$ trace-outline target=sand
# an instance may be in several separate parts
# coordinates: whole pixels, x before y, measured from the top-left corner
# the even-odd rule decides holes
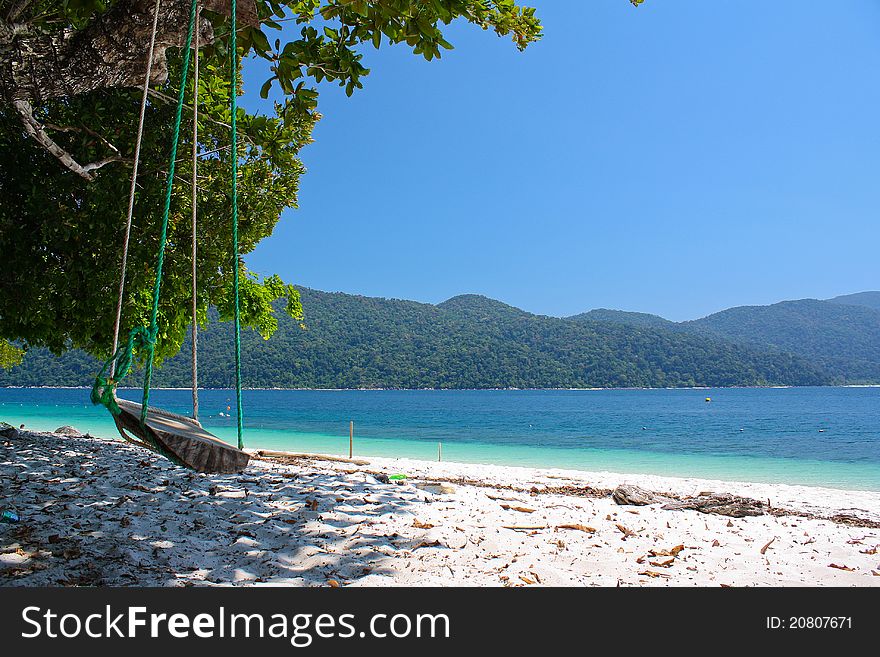
[[[201,475],[177,468],[159,457],[115,440],[24,431],[0,441],[0,509],[16,510],[22,520],[0,526],[0,585],[194,586],[201,585],[390,586],[773,586],[801,585],[880,586],[880,493],[775,485],[375,458],[361,464],[294,458],[267,460],[255,457],[244,474]],[[689,510],[664,510],[661,503],[644,506],[618,506],[606,491],[623,482],[684,497],[711,490],[768,501],[774,511],[757,517],[732,518]],[[381,475],[408,474],[406,484],[381,483]]]

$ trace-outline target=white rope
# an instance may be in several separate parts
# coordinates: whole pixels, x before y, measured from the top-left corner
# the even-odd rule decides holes
[[[156,0],[153,17],[153,24],[142,97],[133,166],[122,257],[118,299],[111,356],[116,352],[118,345],[124,294],[129,246],[140,156],[145,118],[145,114],[152,68],[158,25],[159,12],[161,0]],[[111,366],[110,377],[115,376],[115,360]]]
[[[193,102],[193,137],[192,160],[192,387],[193,419],[198,421],[198,391],[197,358],[198,325],[197,320],[197,171],[198,149],[198,103],[199,81],[199,32],[198,28],[200,17],[201,6],[198,6],[196,12],[196,28],[194,50],[194,79]]]

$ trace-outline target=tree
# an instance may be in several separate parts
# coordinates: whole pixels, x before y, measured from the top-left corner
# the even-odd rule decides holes
[[[509,0],[259,0],[241,0],[238,11],[245,19],[237,41],[242,54],[252,53],[272,62],[272,76],[262,91],[266,94],[274,82],[289,96],[286,111],[308,112],[316,107],[316,89],[307,87],[305,80],[339,82],[350,95],[369,71],[361,63],[363,55],[357,48],[370,42],[378,49],[384,39],[389,44],[406,43],[428,60],[440,56],[440,50],[453,47],[444,38],[441,27],[458,18],[511,37],[521,50],[540,37],[540,26],[533,9],[520,7]],[[0,95],[14,107],[28,133],[50,149],[51,136],[33,115],[33,105],[101,90],[134,88],[141,85],[148,57],[155,0],[0,0]],[[168,79],[168,51],[182,44],[187,28],[192,0],[162,0],[152,65],[153,82],[159,85]],[[205,55],[218,61],[225,57],[228,40],[228,0],[202,0],[205,11],[198,27],[201,42],[208,44]],[[284,20],[303,24],[299,38],[283,43],[277,38],[272,46],[266,31],[281,30]],[[65,165],[88,179],[94,169],[66,160]]]
[[[0,243],[7,269],[0,281],[0,335],[28,346],[42,345],[58,353],[74,346],[105,356],[111,344],[130,174],[129,167],[106,168],[90,182],[60,167],[56,159],[20,129],[15,112],[6,106],[0,110]],[[239,113],[245,145],[239,154],[240,249],[245,254],[271,233],[283,208],[295,205],[298,181],[303,169],[296,153],[308,140],[316,115],[254,116]],[[148,324],[168,154],[167,138],[176,108],[162,101],[148,108],[133,232],[128,262],[127,293],[123,315],[125,328]],[[201,320],[211,304],[218,307],[224,317],[229,317],[233,266],[229,212],[229,157],[207,155],[199,163],[199,289]],[[121,153],[132,153],[139,104],[137,91],[99,91],[45,104],[41,115],[52,125],[65,126],[65,149],[85,161],[107,148],[104,135],[110,136]],[[160,309],[159,357],[176,353],[190,323],[191,237],[190,163],[187,156],[192,142],[187,137],[181,145],[177,174],[181,184],[175,185]],[[200,104],[206,110],[199,129],[201,151],[223,154],[228,147],[228,83],[220,70],[206,65],[200,80]],[[242,281],[242,319],[268,337],[276,325],[271,301],[287,295],[289,312],[296,316],[300,310],[297,292],[273,276],[262,282],[244,274]],[[90,125],[100,126],[103,134],[97,135]],[[173,73],[166,86],[174,87]]]
[[[76,346],[100,355],[109,346],[126,192],[138,101],[152,24],[153,0],[55,2],[44,0],[3,0],[0,6],[0,190],[5,201],[0,213],[0,247],[7,256],[7,273],[0,284],[0,336],[29,345],[44,345],[57,352]],[[241,251],[247,253],[273,229],[283,208],[295,206],[301,164],[295,155],[309,139],[317,114],[317,91],[304,80],[339,82],[349,94],[362,85],[361,43],[405,42],[429,60],[448,46],[439,27],[458,17],[513,37],[520,48],[539,37],[540,29],[531,9],[521,9],[511,1],[405,0],[322,2],[318,0],[279,3],[262,0],[252,7],[239,37],[240,50],[272,61],[272,76],[263,87],[263,95],[276,83],[287,97],[272,117],[238,115],[246,140],[240,153]],[[218,155],[202,159],[199,203],[204,239],[200,248],[199,279],[202,321],[210,304],[227,316],[233,264],[228,254],[227,198],[228,158],[224,157],[228,116],[227,20],[223,0],[208,0],[198,28],[202,49],[200,151]],[[157,224],[172,108],[164,100],[173,96],[180,59],[178,52],[191,4],[184,0],[163,0],[159,16],[152,82],[156,89],[147,116],[135,230],[124,317],[127,326],[145,323],[154,256],[158,245]],[[189,322],[188,194],[181,184],[176,187],[160,319],[159,356],[178,350]],[[268,337],[277,325],[271,303],[280,296],[288,296],[287,312],[296,318],[301,311],[296,291],[275,276],[261,282],[244,275],[243,320]],[[284,20],[301,23],[300,38],[271,46],[264,30],[278,30]],[[190,176],[185,160],[177,169],[182,180]]]
[[[0,0],[0,243],[6,268],[0,283],[0,339],[15,340],[24,347],[45,346],[57,353],[75,347],[103,356],[110,346],[135,130],[151,32],[154,0]],[[318,83],[333,82],[353,94],[369,71],[362,63],[365,47],[404,43],[430,61],[450,46],[442,29],[456,18],[510,37],[520,50],[540,37],[541,28],[533,9],[521,7],[509,0],[259,0],[240,0],[239,54],[268,59],[272,74],[261,89],[264,98],[275,84],[285,95],[272,116],[253,116],[239,110],[237,120],[245,137],[239,152],[240,252],[247,253],[273,230],[283,208],[295,207],[299,178],[304,170],[297,156],[317,120]],[[212,304],[228,317],[233,266],[242,272],[242,320],[268,337],[277,325],[272,302],[286,295],[288,314],[297,317],[301,312],[297,291],[274,276],[260,282],[230,257],[228,181],[229,23],[226,0],[204,0],[198,31],[201,44],[199,148],[199,209],[201,236],[198,266],[201,322]],[[146,324],[159,234],[158,228],[175,92],[179,88],[180,52],[190,13],[190,0],[162,0],[153,60],[152,91],[147,114],[124,313],[124,327]],[[188,158],[179,156],[160,313],[159,358],[176,353],[188,330],[190,286]],[[301,26],[292,40],[279,32],[286,21]],[[179,154],[192,148],[184,129]]]
[[[4,340],[0,340],[0,370],[8,369],[21,364],[24,355],[22,350]]]

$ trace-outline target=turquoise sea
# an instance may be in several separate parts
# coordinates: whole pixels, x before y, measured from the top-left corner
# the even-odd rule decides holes
[[[819,388],[677,390],[419,391],[334,391],[246,390],[243,395],[246,446],[347,455],[349,420],[355,423],[355,455],[398,456],[434,460],[441,442],[444,461],[521,465],[814,485],[880,491],[880,388],[823,387]],[[64,423],[106,438],[117,435],[107,410],[90,405],[87,389],[0,389],[0,420],[40,430],[53,430]],[[223,439],[235,441],[234,394],[228,390],[200,391],[201,421]],[[192,394],[187,390],[155,390],[150,400],[153,404],[188,415]],[[122,390],[120,396],[140,401],[140,390]],[[232,417],[224,416],[229,405]]]

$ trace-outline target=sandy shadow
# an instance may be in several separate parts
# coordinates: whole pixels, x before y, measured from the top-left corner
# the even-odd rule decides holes
[[[387,524],[391,517],[414,513],[413,509],[427,500],[425,494],[412,487],[381,483],[374,476],[360,470],[326,471],[304,465],[289,466],[256,461],[243,473],[235,475],[201,475],[176,467],[161,458],[118,442],[23,432],[16,438],[3,440],[0,450],[0,509],[14,509],[22,518],[18,524],[0,524],[0,584],[31,586],[60,585],[126,586],[131,585],[271,584],[313,585],[352,584],[366,577],[392,580],[395,555],[413,548],[413,541],[391,532]]]

